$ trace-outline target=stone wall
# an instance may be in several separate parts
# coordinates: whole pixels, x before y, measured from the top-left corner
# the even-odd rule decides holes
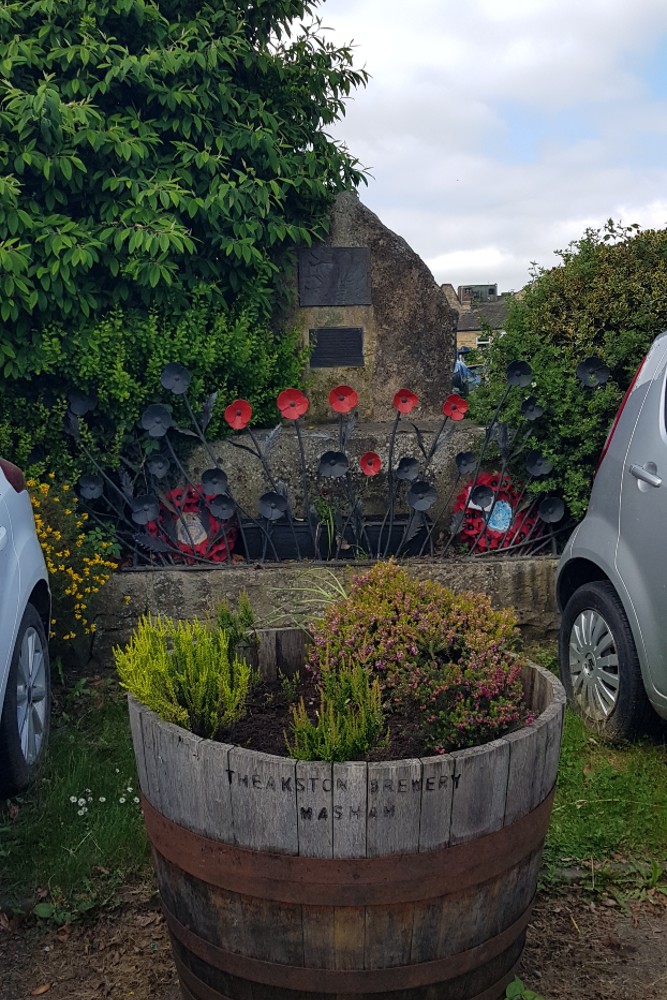
[[[365,514],[383,513],[387,507],[386,469],[388,462],[388,443],[392,424],[358,423],[347,449],[351,475],[356,493],[361,499]],[[250,514],[256,515],[258,497],[268,489],[260,461],[225,441],[213,444],[214,454],[220,459],[219,464],[226,472],[235,497]],[[445,502],[452,497],[452,488],[457,476],[455,457],[458,452],[473,449],[482,430],[466,421],[450,424],[444,442],[429,465],[428,478],[436,488],[439,500],[432,513],[439,514]],[[273,478],[286,484],[292,508],[299,517],[302,512],[302,492],[299,449],[293,425],[284,421],[270,453],[269,464]],[[313,425],[307,421],[302,431],[308,475],[309,496],[311,503],[321,494],[330,496],[338,489],[344,491],[346,486],[318,476],[319,459],[324,452],[338,449],[338,424]],[[401,420],[396,438],[393,463],[394,469],[403,456],[412,456],[423,461],[411,423],[412,416]],[[198,482],[203,471],[211,467],[211,456],[202,449],[197,449],[187,462],[194,482]],[[367,479],[360,470],[358,459],[368,451],[377,452],[382,462],[382,471],[377,475]],[[441,420],[422,421],[415,410],[414,421],[422,431],[426,448],[430,447],[433,436],[441,424]],[[270,431],[258,430],[254,434],[262,445]],[[236,439],[240,443],[250,443],[242,433]]]
[[[350,566],[288,563],[275,565],[236,566],[213,570],[173,568],[156,571],[131,570],[115,574],[105,587],[103,609],[98,617],[93,651],[94,659],[109,663],[113,646],[127,641],[140,615],[161,613],[180,619],[210,616],[223,598],[233,603],[245,589],[261,625],[291,625],[299,622],[298,606],[313,599],[315,586],[331,586],[332,578],[347,579],[354,570]],[[418,577],[435,579],[456,590],[473,590],[488,594],[495,607],[513,607],[517,612],[523,635],[530,642],[554,641],[557,633],[559,618],[555,592],[556,559],[549,557],[519,558],[515,557],[479,559],[462,557],[443,560],[412,560],[405,565]],[[356,565],[356,572],[363,572],[363,566]]]

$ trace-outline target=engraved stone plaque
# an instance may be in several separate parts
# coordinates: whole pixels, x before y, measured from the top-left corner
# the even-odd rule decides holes
[[[371,304],[370,269],[370,248],[350,248],[316,247],[302,250],[299,254],[299,299],[301,307],[312,306],[350,306]]]
[[[310,342],[314,347],[310,360],[310,368],[360,367],[364,366],[363,345],[363,328],[353,328],[331,327],[310,330]]]

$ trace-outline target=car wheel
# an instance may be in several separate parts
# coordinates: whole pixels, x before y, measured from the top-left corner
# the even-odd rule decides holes
[[[595,581],[579,587],[567,602],[562,618],[559,639],[559,657],[561,678],[571,707],[590,723],[616,738],[629,739],[647,730],[655,717],[644,688],[634,639],[621,602],[613,587],[606,581]]]
[[[28,605],[21,621],[12,657],[0,724],[0,795],[7,797],[14,795],[26,788],[33,779],[44,753],[49,733],[51,692],[48,648],[43,622],[34,606]]]

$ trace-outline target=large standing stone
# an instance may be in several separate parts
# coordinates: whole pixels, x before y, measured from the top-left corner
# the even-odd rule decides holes
[[[395,413],[391,404],[396,390],[406,387],[418,394],[421,406],[415,414],[419,418],[436,416],[451,386],[451,375],[455,357],[457,317],[428,268],[402,238],[384,226],[378,217],[362,204],[355,192],[340,194],[332,211],[330,233],[325,243],[301,251],[299,263],[299,304],[296,319],[305,339],[319,343],[312,362],[313,389],[310,394],[313,417],[330,417],[328,391],[343,381],[359,391],[361,412],[368,421],[390,419]]]

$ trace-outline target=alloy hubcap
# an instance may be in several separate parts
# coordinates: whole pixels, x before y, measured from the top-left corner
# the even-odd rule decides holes
[[[28,765],[34,764],[40,753],[45,733],[47,702],[47,687],[46,664],[42,642],[39,633],[30,626],[23,635],[19,651],[17,693],[17,720],[21,751]]]
[[[596,721],[605,721],[616,707],[620,686],[620,680],[618,656],[614,637],[604,617],[597,611],[586,609],[579,614],[572,626],[569,645],[569,669],[574,700],[583,714]]]

